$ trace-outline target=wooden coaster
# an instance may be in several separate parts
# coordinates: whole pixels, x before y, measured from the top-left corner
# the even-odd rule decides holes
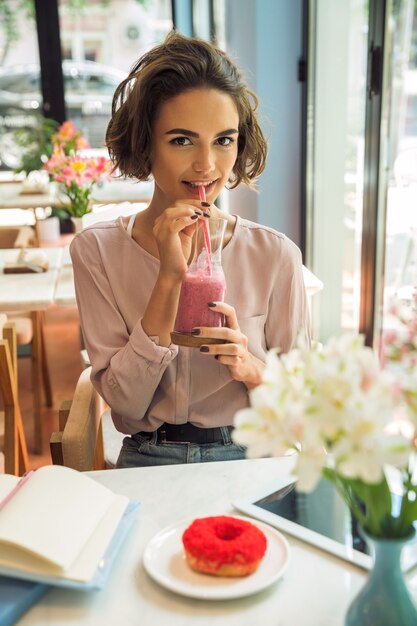
[[[171,332],[171,338],[172,342],[176,345],[187,347],[199,347],[203,345],[228,343],[226,340],[217,338],[211,338],[199,336],[195,336],[188,333]]]
[[[41,265],[36,264],[26,263],[24,261],[19,263],[5,263],[3,270],[3,274],[9,274],[32,273],[42,273],[47,271],[49,266],[48,260]]]
[[[37,188],[34,188],[30,189],[22,189],[19,193],[19,195],[41,195],[39,194],[45,195],[49,192],[48,188],[43,188],[41,189]]]

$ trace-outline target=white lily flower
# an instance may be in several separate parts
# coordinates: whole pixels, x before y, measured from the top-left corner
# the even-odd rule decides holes
[[[302,492],[311,492],[317,485],[321,476],[323,468],[325,465],[327,456],[324,448],[314,447],[303,451],[298,456],[294,472],[298,479],[297,484],[297,489]]]
[[[311,349],[302,340],[287,354],[279,355],[277,350],[271,350],[267,355],[262,384],[249,393],[251,408],[237,411],[233,441],[246,447],[249,457],[284,455],[290,448],[299,451],[294,472],[297,478],[297,489],[308,492],[315,487],[325,468],[333,469],[343,482],[352,480],[371,485],[378,484],[384,479],[387,466],[399,468],[405,477],[411,454],[415,450],[412,438],[394,434],[387,429],[398,407],[407,405],[406,418],[412,433],[417,433],[417,315],[410,321],[407,317],[408,332],[390,336],[393,357],[389,362],[392,367],[383,369],[374,351],[364,345],[364,337],[350,333],[332,338],[323,347],[315,346]],[[407,342],[407,350],[398,351],[393,342],[400,339]],[[402,361],[397,357],[401,351]]]

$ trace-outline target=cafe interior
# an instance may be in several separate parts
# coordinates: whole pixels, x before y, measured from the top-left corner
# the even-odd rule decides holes
[[[417,481],[413,481],[417,420],[417,299],[417,3],[408,0],[2,0],[0,14],[0,626],[17,623],[23,626],[156,625],[283,626],[405,626],[417,623],[417,543],[411,540],[417,530]],[[266,165],[254,189],[243,184],[220,192],[215,205],[226,213],[285,234],[301,250],[302,272],[311,327],[311,345],[290,352],[280,396],[276,388],[282,361],[270,345],[263,383],[248,394],[248,409],[239,410],[234,430],[247,451],[243,460],[116,469],[125,434],[114,426],[110,407],[91,383],[91,363],[80,323],[70,245],[78,233],[95,224],[133,216],[148,208],[154,189],[153,179],[138,182],[110,168],[105,140],[114,92],[138,58],[174,31],[215,43],[233,59],[259,101],[258,116],[269,147]],[[266,552],[255,572],[243,577],[201,574],[190,566],[184,552],[184,533],[195,520],[216,518],[237,522],[256,524],[267,540]],[[92,167],[88,194],[67,191],[56,153]],[[392,460],[376,461],[382,431],[395,440],[408,461],[401,471]],[[41,543],[52,545],[56,534],[59,546],[84,542],[67,568],[58,562],[58,547],[45,557]],[[23,545],[32,562],[16,565],[9,532],[22,526],[18,549],[33,534],[34,542]],[[316,411],[328,420],[322,448],[312,446],[318,430],[303,419]],[[394,409],[383,406],[387,371],[397,392]],[[411,541],[396,555],[379,552],[382,542],[398,544],[406,536]],[[112,503],[104,521],[97,512],[107,496]],[[311,434],[302,444],[290,438],[305,428]],[[97,556],[95,576],[79,574]],[[368,416],[373,413],[390,414],[383,426]],[[357,419],[354,446],[349,417]],[[388,492],[391,511],[381,513]],[[42,567],[33,564],[38,546]],[[274,271],[265,253],[265,272]]]

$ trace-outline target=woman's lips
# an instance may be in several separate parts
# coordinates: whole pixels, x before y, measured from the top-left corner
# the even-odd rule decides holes
[[[194,185],[196,186],[190,184],[186,181],[182,181],[183,184],[186,188],[188,192],[195,196],[199,198],[199,189],[197,185]],[[208,185],[204,185],[204,186],[206,197],[210,195],[210,193],[214,190],[216,183],[216,181],[214,181]]]

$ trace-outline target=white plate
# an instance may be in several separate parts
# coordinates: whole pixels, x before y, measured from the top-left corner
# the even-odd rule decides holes
[[[193,571],[187,563],[184,553],[182,541],[182,534],[193,520],[188,520],[180,522],[164,529],[155,535],[146,546],[143,558],[144,566],[149,575],[159,584],[172,591],[185,596],[208,600],[218,600],[239,598],[256,593],[266,588],[282,576],[288,564],[289,558],[289,544],[280,532],[261,522],[237,517],[255,524],[267,537],[267,549],[264,557],[258,569],[251,575],[240,578],[231,578],[206,575]]]

